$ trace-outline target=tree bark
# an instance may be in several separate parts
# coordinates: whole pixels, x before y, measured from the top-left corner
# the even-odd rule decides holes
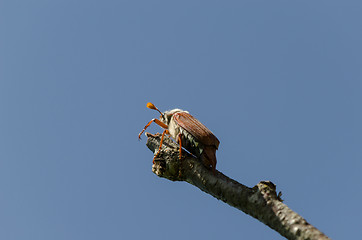
[[[271,181],[262,181],[252,188],[250,188],[226,176],[222,173],[218,171],[214,174],[211,170],[207,169],[198,159],[184,151],[183,152],[183,159],[179,159],[179,146],[167,136],[165,136],[162,148],[154,162],[152,170],[156,175],[174,181],[185,181],[197,187],[203,191],[257,219],[270,227],[288,239],[296,239],[298,240],[307,239],[311,240],[330,239],[282,202],[280,195],[276,193],[276,187]],[[159,150],[160,134],[153,135],[146,132],[148,138],[147,143],[148,148],[155,153]]]

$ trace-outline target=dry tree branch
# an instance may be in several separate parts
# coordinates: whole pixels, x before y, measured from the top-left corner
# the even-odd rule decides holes
[[[217,171],[215,176],[211,170],[206,169],[198,159],[185,152],[183,154],[184,158],[179,161],[178,145],[169,138],[165,136],[162,148],[151,170],[158,176],[174,181],[185,181],[197,187],[203,191],[257,219],[270,227],[288,239],[299,239],[297,240],[307,239],[311,240],[330,239],[282,202],[279,195],[276,192],[276,187],[271,181],[262,181],[252,188],[245,186]],[[159,149],[160,134],[153,135],[146,132],[148,138],[147,143],[148,148],[155,153]]]

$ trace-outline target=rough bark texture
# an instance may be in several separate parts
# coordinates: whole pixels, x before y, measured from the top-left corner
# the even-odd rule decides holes
[[[262,181],[252,188],[245,186],[217,171],[215,175],[210,170],[205,168],[201,162],[196,158],[184,152],[183,159],[179,160],[179,156],[178,145],[166,136],[161,150],[152,168],[153,172],[160,177],[166,178],[173,181],[185,181],[199,188],[203,191],[224,202],[252,216],[270,227],[288,239],[308,239],[312,240],[317,239],[329,239],[329,238],[284,204],[276,192],[276,187],[271,181]],[[159,150],[160,134],[154,135],[147,133],[148,140],[147,143],[148,148],[155,153]]]

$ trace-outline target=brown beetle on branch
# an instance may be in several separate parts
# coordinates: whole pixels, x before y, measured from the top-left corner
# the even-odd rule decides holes
[[[180,109],[174,109],[163,113],[151,103],[147,103],[148,108],[156,110],[161,114],[160,119],[152,119],[139,134],[139,139],[142,133],[149,127],[152,122],[154,122],[165,129],[162,134],[162,135],[158,152],[155,154],[154,159],[156,158],[161,149],[163,139],[165,134],[168,134],[178,142],[180,147],[179,152],[180,160],[182,156],[182,147],[200,159],[206,167],[211,168],[215,174],[216,164],[216,151],[219,145],[219,141],[211,131],[199,121],[187,112]]]

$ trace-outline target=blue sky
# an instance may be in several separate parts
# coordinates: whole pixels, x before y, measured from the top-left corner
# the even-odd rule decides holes
[[[138,142],[137,135],[147,122],[159,114],[146,108],[146,102],[151,101],[161,110],[179,108],[187,110],[212,130],[220,141],[217,170],[250,187],[262,180],[272,180],[283,193],[284,202],[333,239],[355,239],[361,236],[361,217],[362,119],[362,3],[358,1],[102,1],[36,0],[32,1],[0,1],[0,239],[12,240],[33,239],[39,240],[120,239],[284,239],[275,232],[249,216],[217,200],[186,183],[172,182],[159,178],[151,172],[153,154],[145,147],[145,137]],[[159,126],[150,126],[149,132],[161,132]]]

